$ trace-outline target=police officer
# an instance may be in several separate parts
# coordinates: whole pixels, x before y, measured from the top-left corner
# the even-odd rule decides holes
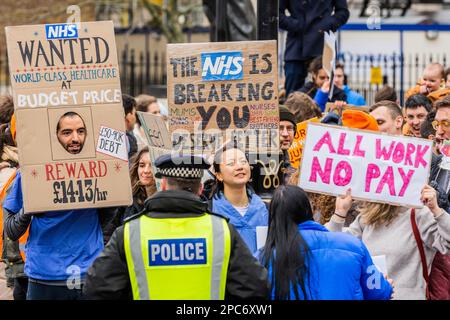
[[[84,292],[87,299],[195,299],[214,300],[240,298],[268,298],[267,272],[255,259],[235,229],[222,216],[208,212],[208,205],[199,198],[202,188],[201,181],[203,170],[210,167],[206,160],[197,156],[177,156],[165,155],[158,158],[155,163],[157,170],[155,177],[161,179],[161,190],[146,200],[144,211],[125,220],[125,224],[114,232],[110,241],[88,271]]]

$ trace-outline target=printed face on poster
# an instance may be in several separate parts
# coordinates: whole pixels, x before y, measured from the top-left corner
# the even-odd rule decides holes
[[[255,153],[279,152],[279,124],[277,70],[277,49],[275,41],[252,41],[243,42],[169,44],[167,48],[168,92],[168,100],[170,120],[169,126],[173,147],[176,152],[210,153],[216,150],[226,141],[236,141],[240,149]]]
[[[309,191],[334,195],[344,195],[347,189],[351,188],[353,198],[374,202],[378,202],[419,208],[423,207],[420,198],[421,190],[428,180],[430,170],[432,142],[428,140],[401,136],[396,136],[313,123],[309,123],[307,127],[307,134],[300,173],[299,186]]]
[[[124,116],[121,99],[120,81],[113,26],[112,22],[87,22],[78,24],[58,24],[6,27],[7,44],[10,72],[17,122],[17,141],[20,159],[25,212],[33,212],[127,205],[132,202],[131,186],[128,169]]]

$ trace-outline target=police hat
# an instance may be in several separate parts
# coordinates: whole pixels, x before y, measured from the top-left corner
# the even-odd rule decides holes
[[[202,178],[203,174],[203,170],[207,169],[211,166],[206,159],[200,156],[192,155],[177,155],[167,154],[163,155],[156,159],[155,164],[157,171],[155,175],[156,178],[168,177],[190,179],[198,179]]]

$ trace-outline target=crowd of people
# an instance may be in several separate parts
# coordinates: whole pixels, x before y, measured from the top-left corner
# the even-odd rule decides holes
[[[324,112],[321,94],[328,95],[329,81],[317,59],[311,62],[311,90],[297,89],[280,101],[280,144],[282,181],[269,201],[260,197],[252,186],[252,166],[245,152],[232,142],[228,142],[215,152],[210,163],[204,158],[197,161],[175,161],[177,156],[165,155],[156,160],[154,173],[143,126],[136,117],[136,110],[160,115],[160,108],[155,97],[141,95],[135,98],[124,94],[122,98],[128,142],[129,167],[133,198],[133,204],[127,207],[80,209],[24,214],[13,100],[11,96],[0,96],[0,142],[1,154],[0,173],[2,212],[2,241],[1,298],[7,299],[215,299],[257,298],[264,299],[412,299],[449,298],[450,208],[448,186],[440,180],[443,174],[441,147],[450,137],[450,88],[446,88],[444,67],[435,63],[428,65],[417,87],[408,91],[405,106],[401,107],[393,88],[385,87],[378,92],[375,101],[366,111],[346,108],[347,104],[365,105],[364,99],[344,85],[338,71],[334,80],[337,99],[328,113]],[[425,206],[420,210],[383,203],[353,200],[351,190],[338,197],[307,192],[298,187],[299,171],[291,166],[288,151],[294,141],[296,124],[315,117],[324,123],[395,135],[403,135],[433,140],[433,153],[429,181],[417,195]],[[382,273],[374,264],[372,256],[386,256],[387,274]],[[167,267],[187,258],[197,268]],[[152,244],[149,237],[157,243],[163,239],[179,239],[168,246]],[[80,135],[75,129],[70,135],[71,145],[76,145]],[[433,284],[434,273],[441,273],[441,284]],[[204,183],[203,174],[207,170],[213,177]],[[147,261],[161,267],[149,268],[143,261]],[[260,245],[261,232],[267,236],[264,244]],[[206,239],[204,243],[188,242],[197,238]],[[161,191],[157,190],[156,179],[161,179]],[[437,287],[443,290],[436,296]]]

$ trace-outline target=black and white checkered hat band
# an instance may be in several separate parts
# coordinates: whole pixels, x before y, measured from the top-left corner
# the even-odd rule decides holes
[[[162,176],[173,177],[178,178],[197,179],[202,178],[203,173],[203,169],[191,168],[182,167],[178,167],[176,168],[169,168],[159,169],[159,174]]]

